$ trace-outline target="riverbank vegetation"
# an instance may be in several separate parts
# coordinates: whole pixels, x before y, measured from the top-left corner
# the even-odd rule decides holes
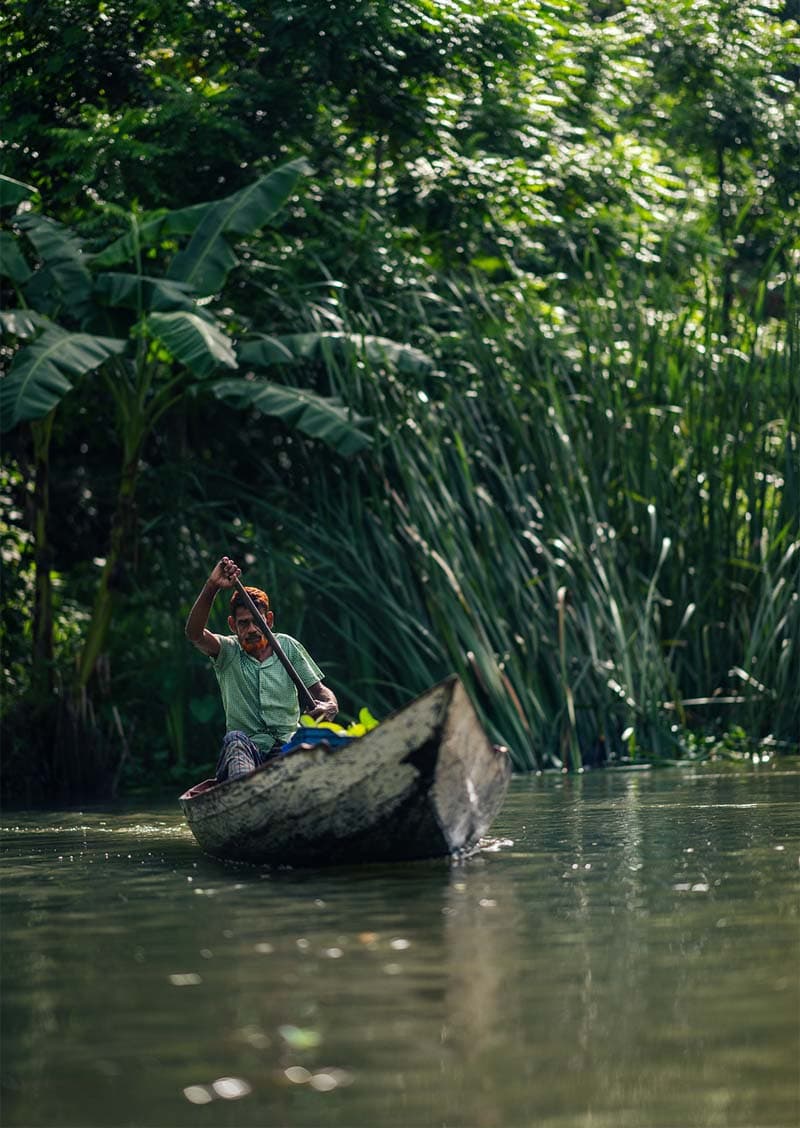
[[[722,748],[770,754],[797,750],[800,730],[800,299],[800,33],[793,5],[773,0],[670,4],[450,2],[245,4],[14,0],[8,5],[0,192],[2,301],[3,786],[7,797],[33,800],[182,785],[211,767],[223,724],[212,673],[183,639],[183,619],[214,561],[225,551],[273,595],[278,627],[305,640],[350,717],[365,703],[378,717],[454,669],[462,675],[494,738],[510,746],[517,768],[594,765],[625,757],[671,760]]]

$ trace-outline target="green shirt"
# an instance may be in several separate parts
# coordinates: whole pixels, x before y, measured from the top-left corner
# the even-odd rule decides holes
[[[243,651],[236,636],[215,635],[221,645],[219,655],[211,660],[219,685],[226,717],[226,731],[242,730],[265,752],[277,741],[283,743],[289,739],[298,728],[300,713],[297,689],[275,653],[262,662]],[[324,675],[299,641],[285,634],[277,634],[278,642],[305,685],[309,686],[321,680]]]

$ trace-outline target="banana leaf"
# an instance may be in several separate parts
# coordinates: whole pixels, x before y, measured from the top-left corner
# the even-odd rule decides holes
[[[17,218],[16,222],[32,244],[41,260],[41,264],[24,287],[27,304],[48,315],[55,315],[66,309],[74,320],[80,320],[87,310],[91,289],[92,279],[87,265],[88,260],[77,237],[58,222],[48,217],[32,213]]]
[[[139,251],[149,247],[157,246],[161,241],[181,235],[191,235],[196,229],[204,215],[213,204],[205,202],[185,208],[168,211],[161,210],[150,213],[129,232],[115,240],[101,251],[91,256],[91,264],[93,268],[104,268],[120,265],[131,261]]]
[[[164,313],[153,313],[147,320],[147,326],[152,335],[163,344],[172,355],[198,377],[203,379],[215,373],[220,367],[237,368],[238,364],[231,341],[216,325],[195,313],[179,311]]]
[[[127,342],[123,340],[99,337],[84,333],[68,333],[53,325],[49,325],[34,341],[17,352],[8,373],[0,382],[0,431],[6,432],[20,422],[42,418],[48,414],[72,388],[70,377],[78,377],[100,366],[112,356],[124,352]]]
[[[305,159],[298,159],[282,166],[228,197],[211,205],[202,218],[185,250],[175,256],[168,271],[168,278],[189,284],[195,294],[202,296],[213,294],[221,288],[228,274],[238,262],[227,237],[249,235],[266,225],[285,204],[301,175],[310,170]]]
[[[214,383],[210,388],[216,397],[240,409],[253,408],[263,413],[279,418],[309,436],[320,440],[342,455],[351,455],[370,446],[373,440],[359,425],[368,421],[354,414],[336,397],[323,397],[309,390],[275,384],[262,378],[246,379],[227,378]]]
[[[176,310],[183,310],[203,315],[183,283],[133,273],[119,272],[106,272],[97,276],[94,287],[95,296],[104,304],[114,307],[149,310],[155,312],[168,312]]]
[[[287,363],[298,360],[328,360],[335,355],[341,358],[362,357],[374,366],[388,365],[402,372],[413,373],[427,372],[433,368],[433,361],[420,349],[384,337],[338,332],[290,334],[289,335],[252,337],[243,342],[239,349],[241,363],[262,367],[277,363]]]
[[[31,271],[26,260],[19,247],[19,241],[9,232],[0,232],[0,275],[9,278],[12,282],[23,284],[31,277]]]

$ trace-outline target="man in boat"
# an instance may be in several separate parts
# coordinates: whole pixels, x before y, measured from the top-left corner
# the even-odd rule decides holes
[[[192,644],[211,659],[219,685],[226,716],[226,732],[216,772],[217,781],[236,778],[252,771],[291,738],[298,727],[300,712],[297,690],[266,637],[262,633],[237,588],[231,596],[228,623],[233,635],[219,635],[207,630],[207,623],[217,592],[234,587],[242,571],[231,558],[223,557],[215,566],[193,606],[186,623],[185,634]],[[333,721],[338,713],[338,703],[334,693],[322,681],[323,674],[301,643],[285,634],[277,634],[276,638],[317,704],[309,713],[314,719]],[[271,631],[274,620],[267,593],[249,586],[247,590]]]

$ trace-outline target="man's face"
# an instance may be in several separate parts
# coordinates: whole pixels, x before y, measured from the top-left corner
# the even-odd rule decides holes
[[[252,614],[246,607],[238,606],[233,619],[229,619],[229,623],[235,631],[241,646],[248,653],[255,653],[267,645],[267,641],[256,624]],[[273,613],[262,606],[258,607],[268,626],[272,629]]]

